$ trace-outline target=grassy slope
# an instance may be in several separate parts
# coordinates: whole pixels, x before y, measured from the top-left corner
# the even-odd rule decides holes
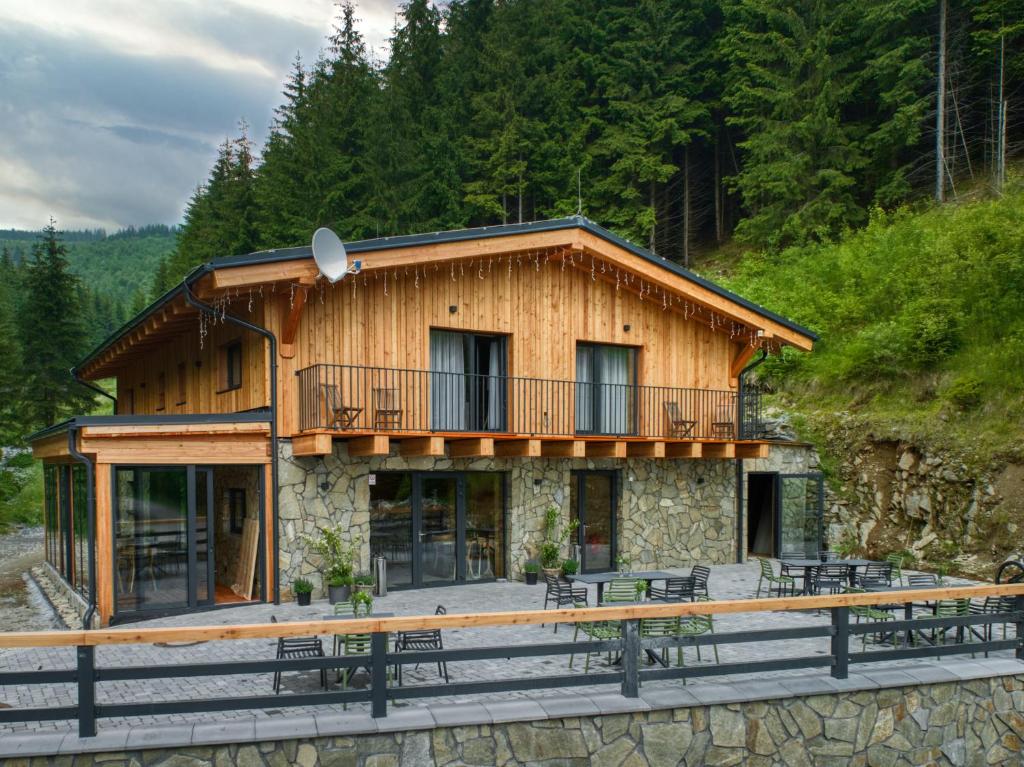
[[[1024,187],[1017,187],[1000,199],[914,212],[875,215],[867,229],[851,233],[838,243],[790,249],[776,255],[749,253],[738,259],[734,250],[704,263],[702,270],[743,295],[816,330],[822,337],[813,355],[790,354],[765,366],[766,378],[785,392],[786,406],[800,416],[809,437],[832,426],[838,413],[876,434],[898,433],[927,445],[956,446],[969,462],[985,463],[994,456],[1024,454]]]

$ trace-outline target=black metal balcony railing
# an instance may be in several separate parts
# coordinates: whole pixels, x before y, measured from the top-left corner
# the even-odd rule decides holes
[[[759,392],[597,383],[349,365],[318,364],[299,370],[300,430],[328,429],[364,432],[485,432],[534,436],[624,436],[666,439],[753,439],[761,435],[761,408]]]

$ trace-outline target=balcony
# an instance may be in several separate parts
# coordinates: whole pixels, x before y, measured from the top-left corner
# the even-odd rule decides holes
[[[470,437],[500,439],[523,438],[554,441],[609,442],[707,442],[728,443],[759,440],[762,433],[760,393],[752,390],[736,391],[585,382],[347,365],[319,364],[299,370],[299,432],[349,438],[370,435],[387,435],[397,438],[432,436],[463,441]],[[678,457],[700,457],[700,451],[675,451]]]

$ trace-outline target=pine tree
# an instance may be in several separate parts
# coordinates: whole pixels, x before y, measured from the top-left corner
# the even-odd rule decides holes
[[[21,438],[20,413],[22,364],[22,353],[19,334],[15,318],[15,297],[18,293],[17,284],[18,275],[9,250],[5,245],[0,252],[0,359],[4,359],[4,364],[0,366],[0,441],[4,444],[11,444]]]
[[[51,218],[34,249],[32,260],[25,273],[24,286],[25,297],[19,320],[25,366],[22,375],[21,413],[24,423],[32,428],[42,427],[89,406],[92,397],[70,377],[69,371],[85,351],[86,332],[82,322],[82,307],[79,300],[79,281],[68,269],[67,250]]]
[[[151,302],[156,300],[171,288],[177,282],[171,278],[168,258],[165,257],[160,260],[156,271],[153,276],[149,293],[149,299]]]

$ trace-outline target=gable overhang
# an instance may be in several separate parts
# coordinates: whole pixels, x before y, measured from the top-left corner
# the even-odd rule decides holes
[[[356,241],[344,244],[350,259],[360,259],[363,271],[388,270],[500,256],[511,253],[564,251],[583,254],[612,264],[641,278],[650,286],[671,293],[756,332],[768,349],[788,345],[809,352],[817,338],[815,333],[617,235],[581,216],[553,220]],[[228,291],[237,291],[275,283],[314,285],[319,275],[310,247],[304,246],[220,258],[196,268],[185,280],[200,297],[209,299]],[[132,341],[161,326],[174,330],[195,318],[195,311],[184,304],[182,284],[170,290],[94,350],[76,368],[84,379],[97,378],[96,371],[109,370],[111,359],[129,348],[136,349]]]

